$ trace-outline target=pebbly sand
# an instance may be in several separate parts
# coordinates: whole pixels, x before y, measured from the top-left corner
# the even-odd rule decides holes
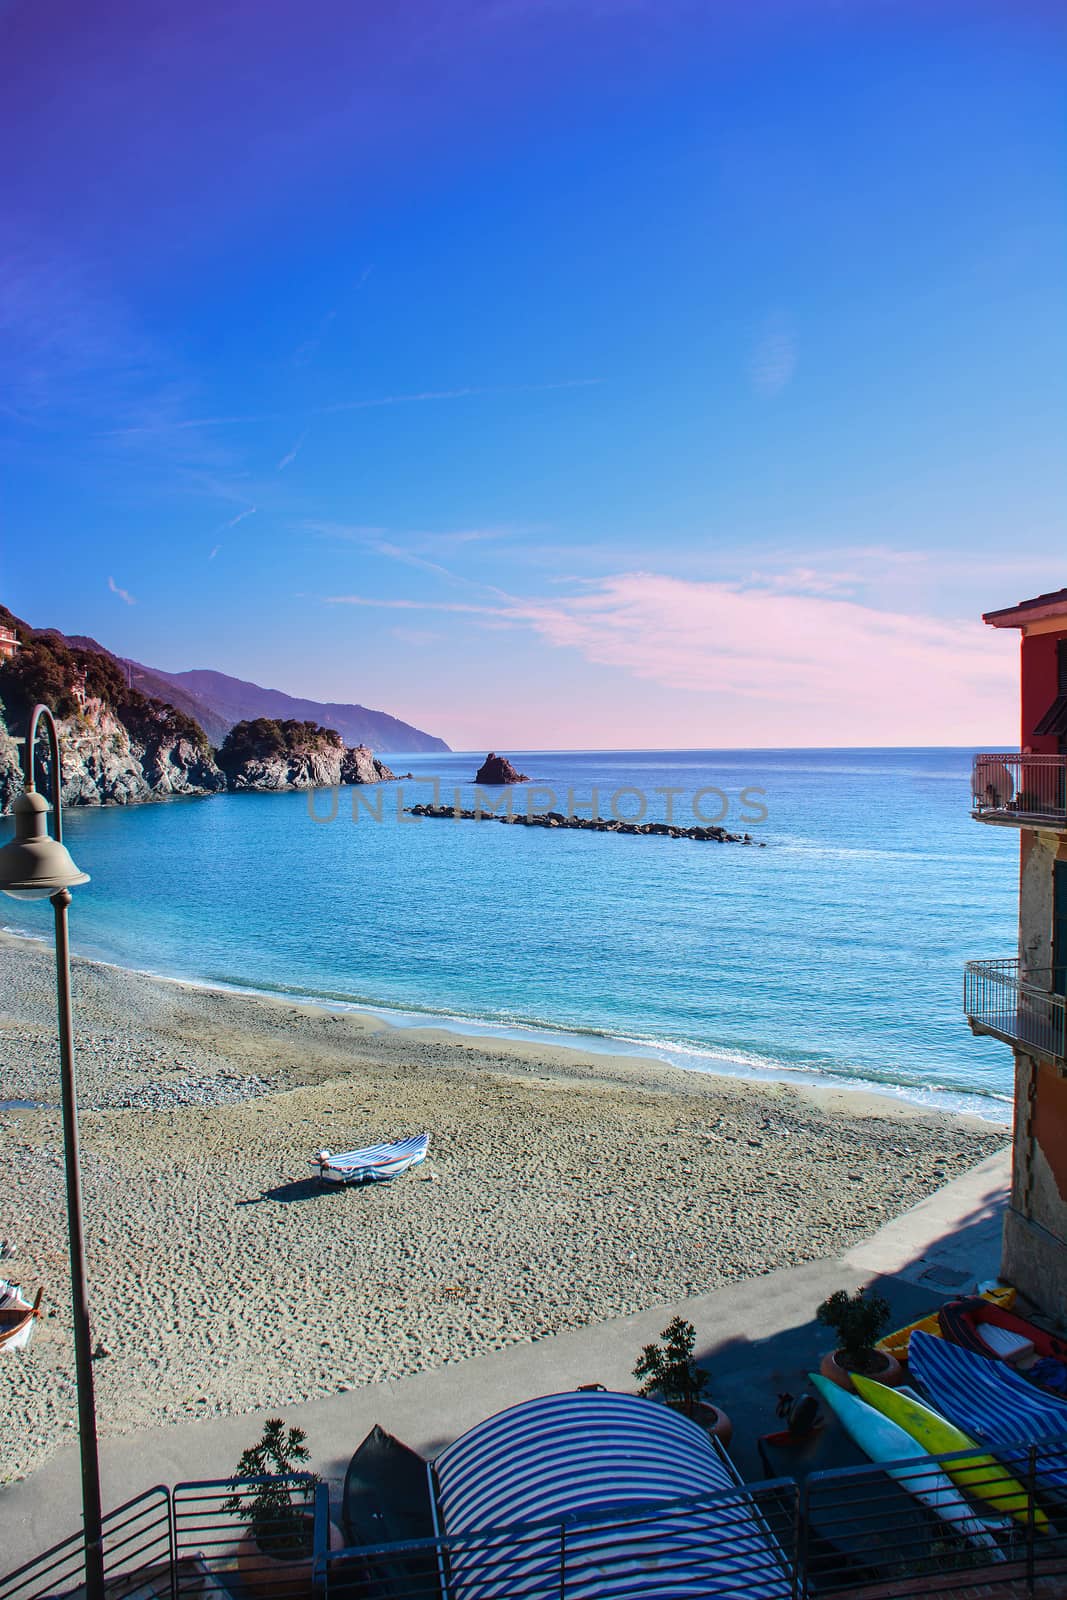
[[[309,1399],[697,1293],[794,1263],[835,1256],[1005,1143],[1006,1131],[976,1120],[921,1112],[889,1098],[688,1073],[655,1061],[427,1030],[397,1029],[373,1017],[194,987],[78,960],[74,983],[87,1233],[102,1434]],[[72,1434],[75,1416],[51,948],[0,934],[0,1101],[35,1100],[42,1107],[0,1109],[1,1274],[45,1290],[47,1314],[29,1350],[0,1357],[0,1483],[29,1473]],[[393,1185],[322,1193],[310,1177],[306,1158],[321,1144],[337,1149],[428,1129],[430,1161]]]

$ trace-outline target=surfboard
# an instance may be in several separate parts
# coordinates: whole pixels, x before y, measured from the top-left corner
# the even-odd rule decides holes
[[[1025,1488],[991,1455],[981,1449],[973,1438],[921,1402],[868,1378],[852,1373],[852,1380],[860,1397],[884,1416],[896,1423],[932,1456],[943,1456],[966,1449],[975,1453],[966,1460],[943,1461],[944,1470],[957,1485],[1001,1512],[1028,1524],[1031,1514],[1030,1499]],[[1049,1525],[1047,1515],[1035,1504],[1032,1512],[1034,1526],[1047,1533]]]
[[[926,1470],[900,1464],[927,1457],[925,1448],[898,1424],[855,1395],[817,1374],[809,1373],[809,1378],[828,1409],[832,1411],[846,1432],[873,1462],[886,1463],[885,1471],[914,1497],[929,1508],[958,1534],[1002,1560],[1004,1555],[989,1529],[975,1514],[970,1504],[953,1484],[943,1469],[933,1461]],[[1005,1533],[1010,1527],[1010,1520],[1004,1517],[992,1524]]]

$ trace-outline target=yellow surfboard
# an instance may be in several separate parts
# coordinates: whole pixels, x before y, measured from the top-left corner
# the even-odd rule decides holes
[[[1030,1499],[1025,1488],[990,1454],[984,1453],[976,1441],[948,1420],[921,1403],[871,1379],[852,1373],[851,1377],[857,1391],[865,1401],[900,1426],[932,1456],[939,1457],[954,1452],[972,1449],[975,1453],[966,1461],[942,1461],[943,1469],[960,1487],[1021,1522],[1028,1523]],[[1048,1532],[1048,1518],[1036,1504],[1033,1509],[1034,1526]]]

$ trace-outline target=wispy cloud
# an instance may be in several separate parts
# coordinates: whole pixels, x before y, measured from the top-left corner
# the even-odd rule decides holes
[[[429,611],[441,613],[456,613],[508,619],[518,621],[523,620],[521,610],[486,606],[458,602],[426,601],[403,598],[381,598],[356,594],[341,594],[322,597],[325,604],[364,607],[379,609],[407,611]]]
[[[683,579],[647,570],[622,573],[587,582],[574,594],[545,598],[507,596],[497,606],[336,594],[327,603],[478,618],[487,627],[532,630],[544,643],[664,690],[703,697],[711,739],[718,721],[747,724],[747,743],[795,743],[798,730],[809,743],[963,743],[1010,727],[1015,692],[1003,640],[974,623],[878,609],[849,599],[810,592],[784,592],[770,582],[754,585]]]
[[[457,552],[466,546],[503,536],[503,530],[471,529],[439,535],[425,532],[389,537],[386,529],[366,525],[316,521],[307,521],[302,525],[305,530],[324,537],[357,544],[365,550],[412,569],[428,573],[458,587],[508,600],[506,593],[480,576],[470,576],[454,571],[430,555],[422,554],[423,550]],[[407,540],[403,544],[396,542],[400,538]]]
[[[290,449],[284,454],[277,464],[276,470],[280,472],[286,469],[295,460],[307,437],[307,430],[305,430]]]
[[[758,393],[772,398],[782,392],[793,378],[797,364],[797,343],[793,330],[780,314],[774,314],[769,319],[756,341],[750,360],[749,374],[752,387]]]
[[[136,598],[130,592],[116,584],[114,577],[108,576],[108,587],[110,591],[118,597],[126,604],[130,606],[137,604]]]
[[[209,562],[215,560],[222,546],[217,543],[210,552],[207,558]]]
[[[308,407],[271,411],[156,419],[109,431],[108,437],[135,437],[139,435],[200,429],[209,429],[258,423],[298,420],[302,417],[328,416],[349,412],[486,397],[506,396],[583,389],[599,386],[605,381],[601,378],[578,378],[536,383],[487,386],[465,386],[451,389],[427,390],[336,401]]]
[[[335,307],[324,315],[315,334],[303,341],[294,353],[293,359],[294,365],[305,365],[312,359],[318,348],[326,331],[337,315],[337,311]]]
[[[244,509],[223,524],[221,531],[226,531],[235,527],[247,518],[255,514],[258,508],[253,505]]]

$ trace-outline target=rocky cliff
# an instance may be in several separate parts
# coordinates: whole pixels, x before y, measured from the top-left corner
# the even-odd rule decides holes
[[[35,630],[0,606],[0,621],[16,633],[18,648],[14,656],[0,661],[0,811],[8,811],[22,786],[20,737],[24,735],[31,707],[39,700],[50,706],[57,718],[63,765],[63,801],[73,805],[129,804],[174,795],[208,795],[226,786],[204,732],[195,721],[167,703],[146,696],[131,687],[116,659],[105,654],[73,648],[63,636],[51,630]],[[38,783],[48,780],[47,744],[38,745]]]
[[[108,706],[91,696],[75,715],[57,718],[63,769],[62,797],[65,805],[131,804],[172,796],[195,796],[213,793],[225,787],[225,779],[208,749],[186,735],[161,727],[155,735],[134,735]],[[0,811],[7,812],[22,787],[21,747],[0,722]],[[38,786],[45,787],[50,765],[44,740],[38,745]]]
[[[346,747],[338,732],[292,718],[281,722],[270,719],[256,719],[235,724],[220,749],[218,759],[231,790],[273,791],[353,784],[368,784],[391,779],[395,776],[366,746]]]
[[[20,646],[12,659],[0,660],[0,813],[8,812],[22,788],[21,749],[15,738],[24,734],[32,704],[42,700],[57,716],[63,765],[63,801],[69,805],[131,804],[173,796],[203,796],[223,790],[280,790],[378,782],[395,776],[365,745],[347,746],[339,733],[311,722],[263,719],[238,723],[229,730],[216,756],[201,726],[184,709],[136,690],[120,661],[90,639],[79,643],[53,630],[34,630],[0,606],[0,621],[16,631]],[[42,786],[48,777],[47,745],[38,745],[38,779]]]

